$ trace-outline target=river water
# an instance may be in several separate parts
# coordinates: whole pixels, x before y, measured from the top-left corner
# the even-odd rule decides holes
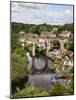
[[[38,74],[33,74],[29,75],[28,83],[31,84],[32,82],[35,86],[39,87],[42,87],[46,89],[51,89],[52,85],[56,84],[55,83],[58,79],[57,78],[57,73],[55,72],[53,73],[48,73],[40,74],[42,73]],[[40,58],[35,57],[35,65],[36,69],[42,69],[45,65],[45,58],[42,57]],[[28,52],[27,55],[29,62],[28,67],[31,67],[32,65],[32,58],[29,54]],[[48,60],[48,67],[50,68],[54,68],[53,62],[49,59]],[[62,84],[65,84],[64,80],[59,80]]]
[[[66,85],[66,81],[62,79],[59,79],[58,76],[60,75],[58,71],[58,73],[55,71],[51,73],[52,72],[46,73],[45,70],[43,74],[42,72],[40,73],[30,74],[26,77],[22,79],[18,82],[12,82],[12,93],[14,93],[16,89],[16,87],[20,87],[18,88],[23,89],[25,86],[25,84],[32,84],[32,82],[35,86],[40,87],[41,87],[47,90],[51,89],[51,88],[58,80],[62,85]],[[35,63],[36,70],[37,69],[39,69],[39,71],[44,68],[46,60],[45,57],[41,57],[39,58],[35,57],[35,61],[34,59]],[[28,67],[31,67],[32,65],[32,58],[28,52],[27,54],[28,60],[29,62]],[[54,68],[53,62],[49,59],[48,60],[48,66],[50,69]],[[62,73],[61,71],[60,73]]]
[[[36,69],[43,69],[45,65],[45,58],[43,57],[38,57],[40,58],[35,57],[35,65]],[[29,62],[28,67],[31,67],[32,65],[32,58],[28,52],[27,55]],[[54,64],[53,66],[53,62],[49,59],[48,60],[48,66],[49,68],[53,68]]]

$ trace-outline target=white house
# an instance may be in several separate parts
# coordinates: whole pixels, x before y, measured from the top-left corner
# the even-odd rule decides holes
[[[63,61],[63,66],[69,66],[73,67],[73,60],[68,58],[67,55]]]
[[[60,35],[59,33],[59,37],[68,38],[70,37],[71,32],[67,31],[63,31]]]
[[[24,31],[20,31],[19,33],[20,35],[24,35],[26,33]]]
[[[45,43],[45,41],[46,40],[42,39],[37,40],[40,42],[38,43]]]

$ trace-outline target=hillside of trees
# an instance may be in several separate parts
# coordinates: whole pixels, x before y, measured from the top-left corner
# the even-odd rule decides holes
[[[47,23],[37,25],[33,24],[26,24],[13,22],[11,24],[11,29],[13,30],[10,30],[14,33],[20,33],[18,32],[23,31],[27,33],[33,33],[34,34],[35,33],[39,35],[42,31],[48,31],[48,32],[52,31],[53,28],[58,28],[58,33],[60,33],[65,30],[71,31],[73,34],[73,29],[74,31],[73,27],[73,23],[69,24],[65,24],[61,26],[62,25],[53,25],[45,24]]]

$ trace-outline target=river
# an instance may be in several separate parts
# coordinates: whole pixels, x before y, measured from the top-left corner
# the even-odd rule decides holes
[[[44,58],[46,57],[41,57],[37,58],[37,57],[32,58],[29,53],[27,53],[28,61],[29,61],[28,66],[30,68],[32,68],[32,59],[34,59],[33,62],[34,63],[36,68],[39,72],[37,73],[36,71],[34,74],[30,74],[26,77],[25,77],[18,82],[12,82],[12,93],[14,93],[16,89],[16,87],[20,87],[18,88],[23,89],[25,86],[25,84],[32,84],[32,82],[35,86],[40,87],[41,87],[47,90],[51,89],[51,88],[58,80],[62,85],[66,85],[66,80],[60,79],[57,77],[63,73],[62,71],[61,71],[57,73],[56,71],[52,72],[51,71],[46,73],[45,69],[44,71],[43,69],[44,73],[40,72],[40,70],[42,70],[45,66],[46,64],[46,62],[49,69],[54,69],[55,71],[54,66],[52,60],[48,59],[48,61],[47,63],[47,59]],[[65,76],[65,73],[64,74]]]
[[[51,86],[54,85],[57,80],[58,80],[63,84],[65,84],[64,80],[59,80],[57,77],[57,73],[56,72],[52,73],[48,73],[44,72],[46,73],[41,74],[43,73],[37,74],[33,74],[29,75],[28,83],[31,84],[32,82],[35,86],[40,87],[42,87],[46,89],[51,89]],[[45,65],[45,58],[41,57],[39,58],[35,57],[35,65],[36,69],[39,69],[40,70],[41,68],[42,70]],[[32,65],[32,58],[29,54],[28,52],[27,55],[29,62],[28,67],[31,67]],[[49,69],[54,68],[54,66],[52,60],[48,59],[48,67],[51,68]]]

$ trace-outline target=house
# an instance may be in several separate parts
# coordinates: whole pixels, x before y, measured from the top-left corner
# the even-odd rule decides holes
[[[61,55],[60,57],[61,53],[59,50],[54,49],[54,50],[50,52],[50,53],[56,57],[61,59]]]
[[[23,38],[21,38],[19,39],[21,43],[24,43],[25,39]]]
[[[52,30],[52,33],[59,31],[57,30],[59,29],[54,27]]]
[[[46,38],[45,37],[49,38],[53,38],[57,36],[51,32],[41,32],[41,37],[42,37]]]
[[[69,66],[73,67],[73,60],[68,58],[67,55],[63,61],[63,66]]]
[[[45,43],[45,40],[43,39],[39,39],[38,42],[41,43]]]
[[[24,35],[26,33],[24,31],[20,31],[19,33],[20,35]]]
[[[65,38],[69,38],[71,34],[71,32],[67,31],[63,31],[60,35],[59,33],[59,37]]]

